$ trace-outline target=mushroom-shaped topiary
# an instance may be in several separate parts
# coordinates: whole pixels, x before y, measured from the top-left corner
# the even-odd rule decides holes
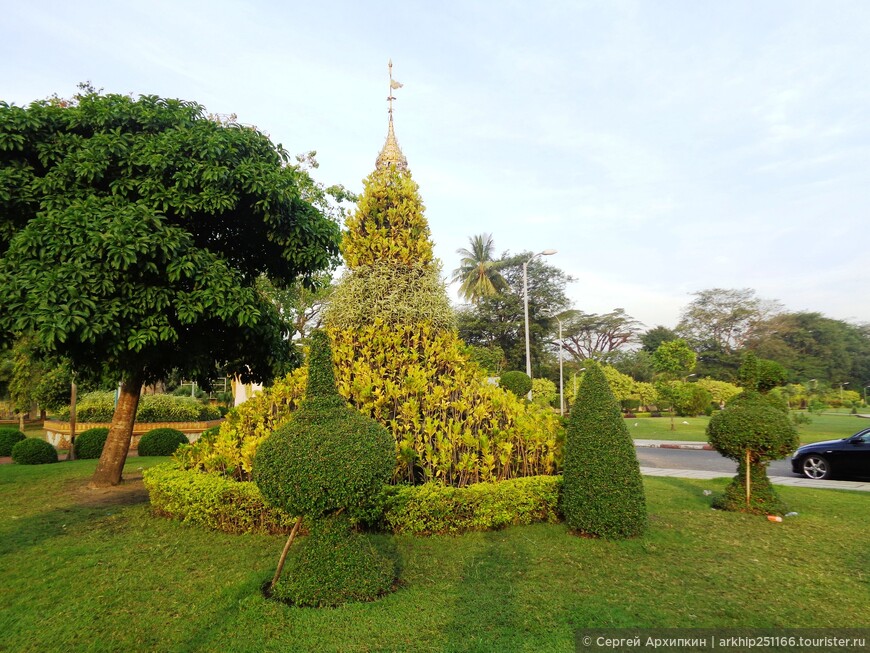
[[[776,399],[748,389],[730,401],[726,408],[712,417],[707,428],[708,442],[721,454],[738,462],[738,472],[722,497],[717,498],[714,505],[722,509],[762,514],[783,514],[786,509],[775,492],[767,476],[766,469],[769,461],[786,457],[797,448],[799,443],[797,431],[788,418],[787,412],[777,405]]]
[[[300,545],[302,551],[290,561],[292,581],[279,581],[273,588],[274,595],[298,605],[337,605],[347,601],[372,599],[388,590],[393,580],[392,563],[378,554],[367,541],[352,532],[349,517],[359,513],[391,477],[395,458],[393,437],[383,426],[347,405],[336,390],[329,341],[324,332],[312,333],[306,398],[298,412],[288,424],[274,432],[258,449],[254,465],[254,479],[267,501],[289,513],[304,516],[313,535]],[[349,538],[341,544],[342,562],[335,561],[336,539]]]

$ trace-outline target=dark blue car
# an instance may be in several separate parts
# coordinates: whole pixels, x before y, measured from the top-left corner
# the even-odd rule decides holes
[[[846,438],[815,443],[802,446],[796,451],[791,460],[793,471],[810,479],[826,479],[834,477],[870,477],[870,427]]]

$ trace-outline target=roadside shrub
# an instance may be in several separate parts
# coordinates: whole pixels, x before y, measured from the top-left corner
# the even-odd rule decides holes
[[[25,438],[13,446],[11,454],[14,463],[25,465],[32,465],[54,463],[58,462],[58,457],[56,449],[48,442],[39,438]]]
[[[543,378],[536,378],[532,380],[532,402],[543,407],[552,407],[557,405],[559,398],[559,394],[554,382],[549,379]]]
[[[25,434],[14,428],[0,428],[0,456],[10,456],[14,445],[26,438]]]
[[[103,427],[95,427],[84,431],[77,436],[74,443],[75,457],[78,459],[97,459],[100,457],[110,429]]]
[[[502,374],[499,379],[499,387],[508,390],[518,397],[525,398],[532,388],[532,381],[526,373],[521,371],[507,371]]]
[[[170,428],[157,428],[149,431],[142,435],[138,445],[138,452],[140,456],[171,456],[181,444],[189,444],[187,437],[180,431]]]
[[[288,533],[295,522],[294,517],[267,504],[255,483],[236,481],[221,475],[181,469],[175,461],[148,468],[143,473],[145,487],[149,493],[152,510],[157,514],[200,526],[229,533]]]
[[[769,461],[786,457],[797,448],[799,441],[797,432],[790,420],[787,409],[782,411],[778,400],[747,390],[730,401],[724,410],[711,417],[707,430],[709,444],[721,454],[738,462],[737,474],[727,488],[724,495],[716,500],[714,506],[722,509],[760,514],[783,514],[786,510],[768,479],[766,469]],[[747,500],[747,464],[749,471],[749,483]]]
[[[577,401],[572,408],[568,422],[564,454],[563,495],[562,508],[570,531],[607,538],[625,538],[641,534],[648,524],[643,484],[634,446],[616,400],[603,373],[597,364],[588,363]]]
[[[441,534],[457,534],[468,531],[485,531],[516,525],[544,522],[556,523],[560,520],[559,495],[563,480],[557,476],[539,476],[513,479],[492,483],[479,483],[461,489],[430,482],[420,486],[389,486],[384,489],[382,524],[391,532],[420,535]]]
[[[387,429],[348,405],[336,389],[329,337],[321,330],[311,334],[306,400],[293,419],[266,439],[258,449],[254,463],[254,480],[269,503],[291,514],[304,516],[311,533],[299,552],[288,561],[289,571],[272,588],[275,597],[299,605],[315,606],[338,605],[351,600],[370,600],[389,590],[394,578],[393,563],[375,550],[363,536],[352,532],[350,517],[360,513],[392,475],[394,464],[394,439]]]

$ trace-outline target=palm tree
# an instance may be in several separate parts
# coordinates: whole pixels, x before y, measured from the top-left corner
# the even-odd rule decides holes
[[[472,303],[478,303],[482,298],[496,295],[509,286],[498,270],[503,266],[503,262],[493,259],[493,240],[491,234],[482,234],[469,237],[470,249],[461,248],[455,251],[462,256],[459,267],[453,271],[452,281],[461,283],[459,293],[466,300]]]

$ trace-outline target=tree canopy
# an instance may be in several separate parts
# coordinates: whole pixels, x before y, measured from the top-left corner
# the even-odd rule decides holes
[[[72,102],[40,101],[23,108],[0,102],[0,281],[5,289],[0,300],[0,329],[7,335],[30,334],[39,350],[68,357],[77,372],[110,369],[124,380],[118,408],[131,429],[141,383],[163,377],[175,367],[205,383],[218,365],[247,379],[266,380],[287,361],[291,353],[274,306],[255,289],[254,282],[262,273],[281,283],[298,278],[312,285],[316,274],[336,260],[339,227],[317,207],[323,193],[302,168],[289,164],[287,153],[254,128],[212,120],[197,103],[146,96],[137,98],[88,92]],[[112,432],[106,446],[113,442],[122,467],[130,437]]]

